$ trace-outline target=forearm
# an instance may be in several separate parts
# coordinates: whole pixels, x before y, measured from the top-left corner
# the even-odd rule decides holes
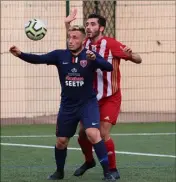
[[[29,54],[25,53],[21,52],[21,53],[18,57],[26,62],[33,64],[46,64],[46,62],[44,58],[45,57],[39,56],[41,55]]]
[[[67,31],[68,31],[68,30],[70,27],[70,23],[66,22],[65,23],[65,27]]]
[[[139,64],[142,62],[142,59],[139,54],[135,53],[132,53],[132,55],[130,61],[134,63]]]
[[[113,69],[112,63],[111,65],[109,62],[108,62],[101,59],[97,59],[98,67],[103,71],[112,71]]]

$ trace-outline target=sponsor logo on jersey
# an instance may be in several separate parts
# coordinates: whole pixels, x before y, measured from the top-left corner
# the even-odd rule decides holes
[[[71,87],[82,87],[84,84],[84,78],[82,77],[74,77],[66,76],[66,78],[65,85]]]
[[[71,69],[72,73],[76,73],[77,71],[77,69],[75,68],[73,68]]]

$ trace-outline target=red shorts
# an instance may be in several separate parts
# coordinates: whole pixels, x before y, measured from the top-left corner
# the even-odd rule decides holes
[[[100,118],[100,121],[103,122],[108,122],[112,124],[113,125],[115,125],[117,121],[118,116],[120,112],[121,100],[121,92],[119,88],[119,91],[113,95],[102,99],[100,100],[99,101]]]

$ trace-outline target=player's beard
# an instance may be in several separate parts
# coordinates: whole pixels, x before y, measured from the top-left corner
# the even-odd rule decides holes
[[[93,35],[89,36],[87,37],[91,39],[92,40],[93,40],[100,36],[100,27],[99,29],[91,33]]]

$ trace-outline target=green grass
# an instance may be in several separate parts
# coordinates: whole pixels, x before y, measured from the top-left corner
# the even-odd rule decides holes
[[[1,182],[45,182],[47,176],[55,170],[54,151],[53,149],[48,149],[25,147],[5,146],[1,146]],[[176,178],[175,173],[175,158],[161,157],[154,157],[134,155],[117,154],[117,162],[121,175],[121,179],[118,181],[125,182],[174,182]],[[117,151],[123,151],[143,153],[149,153],[171,155],[175,155],[175,135],[160,135],[152,136],[113,136]],[[72,175],[74,171],[84,160],[84,159],[80,151],[69,150],[65,171],[65,179],[60,182],[97,182],[102,181],[102,171],[100,166],[97,161],[97,167],[87,172],[83,177],[79,178],[73,177]],[[146,124],[117,124],[117,126],[113,128],[112,133],[175,133],[175,123],[148,123]],[[55,125],[15,125],[11,126],[1,126],[1,135],[54,135],[55,131]],[[54,146],[55,142],[55,137],[20,138],[1,138],[1,143],[9,143],[28,144],[39,145]],[[69,147],[79,147],[77,143],[77,137],[73,137],[70,142]]]

